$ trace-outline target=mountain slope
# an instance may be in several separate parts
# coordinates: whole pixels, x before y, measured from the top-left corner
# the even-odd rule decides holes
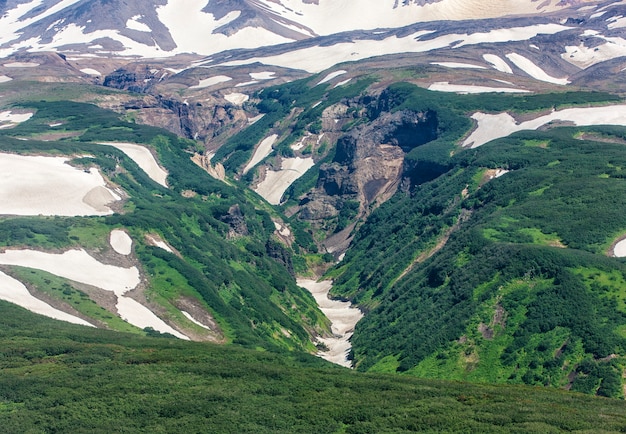
[[[296,353],[278,355],[239,348],[144,337],[74,326],[38,316],[0,301],[0,364],[3,374],[0,378],[0,421],[7,432],[50,431],[87,431],[96,433],[123,430],[130,433],[194,431],[256,433],[408,432],[427,431],[464,432],[468,430],[493,433],[516,432],[534,433],[584,431],[620,432],[626,424],[623,402],[552,390],[524,387],[501,387],[396,377],[388,375],[366,375],[331,366],[318,359]]]

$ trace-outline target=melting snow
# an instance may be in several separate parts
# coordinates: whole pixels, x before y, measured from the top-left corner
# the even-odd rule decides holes
[[[513,71],[509,65],[505,60],[500,57],[493,54],[483,54],[483,59],[488,62],[491,63],[496,70],[509,74],[513,74]]]
[[[264,57],[259,57],[222,63],[225,66],[237,66],[251,64],[257,62],[265,64],[300,69],[313,73],[319,73],[341,62],[348,61],[355,61],[386,54],[409,53],[419,53],[447,47],[459,47],[484,43],[492,43],[527,40],[539,34],[555,34],[571,28],[556,24],[540,24],[531,26],[500,29],[470,34],[449,34],[426,40],[419,39],[434,32],[432,31],[420,31],[403,37],[391,36],[382,40],[357,40],[326,46],[315,46],[292,51],[282,54]]]
[[[268,170],[264,180],[256,186],[254,190],[271,204],[278,205],[284,193],[290,185],[303,175],[312,167],[314,166],[314,162],[312,158],[305,158],[295,157],[297,158],[285,159],[282,160],[280,171],[274,171]]]
[[[90,75],[100,76],[101,74],[100,72],[94,69],[90,68],[84,68],[79,70],[85,74]]]
[[[431,62],[432,65],[436,65],[445,67],[450,68],[471,69],[487,69],[483,66],[466,63],[454,62]]]
[[[470,146],[475,148],[495,139],[507,136],[515,132],[525,130],[534,130],[553,121],[560,121],[571,122],[578,126],[609,125],[615,125],[626,126],[626,105],[614,105],[616,106],[576,108],[571,108],[558,111],[518,124],[512,116],[507,113],[493,114],[487,114],[478,112],[471,116],[477,122],[477,127],[463,143],[464,147]]]
[[[193,317],[191,314],[185,311],[181,311],[182,314],[188,319],[192,322],[199,326],[208,330],[211,330],[211,328],[203,324],[194,318]]]
[[[614,256],[619,257],[626,257],[626,239],[624,239],[620,241],[614,246],[613,252]]]
[[[99,144],[112,146],[122,151],[130,158],[154,181],[165,187],[167,187],[166,179],[168,174],[163,168],[161,168],[153,155],[147,147],[131,143],[115,142],[102,142]]]
[[[200,80],[198,85],[192,86],[191,85],[190,89],[203,88],[211,86],[232,80],[232,78],[227,76],[221,75],[217,75],[219,76],[214,76],[209,78]]]
[[[266,80],[273,79],[275,74],[275,72],[271,71],[266,71],[262,72],[256,72],[249,73],[250,77],[255,80]]]
[[[339,70],[330,73],[326,75],[323,79],[319,81],[316,85],[319,85],[327,82],[337,77],[346,73],[348,71],[343,70]]]
[[[110,232],[109,240],[111,247],[118,253],[122,255],[129,255],[132,250],[132,240],[126,231],[120,229],[116,229]]]
[[[146,24],[139,21],[142,17],[141,15],[137,15],[127,20],[126,25],[127,28],[133,30],[144,32],[151,32],[151,28],[147,25]]]
[[[106,205],[122,199],[106,187],[105,181],[100,173],[93,167],[88,172],[65,164],[70,158],[64,157],[27,156],[0,153],[0,213],[12,215],[55,215],[62,216],[105,215],[113,213]]]
[[[0,299],[10,302],[29,310],[35,313],[59,320],[77,324],[89,326],[93,327],[93,325],[80,318],[57,309],[53,307],[41,300],[33,296],[28,290],[24,284],[0,271]]]
[[[168,325],[146,307],[124,295],[129,291],[135,288],[140,282],[139,270],[135,267],[125,268],[101,263],[81,249],[67,251],[61,254],[56,254],[30,250],[6,250],[0,254],[0,264],[13,265],[39,269],[64,278],[113,292],[117,297],[117,310],[120,317],[139,328],[152,327],[156,330],[170,333],[182,339],[189,339]]]
[[[518,67],[532,77],[538,80],[555,84],[564,85],[568,84],[570,81],[565,78],[556,78],[549,75],[538,66],[528,59],[527,58],[516,53],[510,53],[505,56]]]
[[[478,86],[470,85],[455,85],[448,82],[437,82],[430,85],[428,89],[433,91],[454,92],[462,94],[485,93],[493,92],[508,93],[525,93],[529,92],[528,90],[511,88]]]
[[[327,281],[317,282],[313,280],[298,279],[297,284],[306,289],[313,295],[320,309],[331,322],[331,329],[334,335],[332,338],[317,338],[328,347],[328,351],[318,353],[318,355],[327,360],[346,367],[351,367],[351,361],[347,359],[351,348],[350,339],[353,333],[355,325],[363,316],[362,312],[357,308],[352,307],[351,303],[347,302],[329,299],[328,294],[332,286],[332,281]]]
[[[242,104],[249,99],[249,96],[241,93],[230,93],[225,95],[224,96],[224,100],[225,99],[233,104],[237,105],[241,105]]]
[[[3,83],[8,82],[12,80],[12,78],[5,75],[0,75],[0,83]]]
[[[272,151],[272,147],[278,137],[278,134],[272,134],[261,141],[258,145],[251,159],[245,167],[243,173],[245,174],[251,169],[268,156]]]

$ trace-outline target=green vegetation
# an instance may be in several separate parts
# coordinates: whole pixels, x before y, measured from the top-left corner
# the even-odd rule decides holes
[[[112,181],[122,187],[130,196],[125,204],[123,213],[97,218],[65,218],[51,217],[5,218],[0,221],[0,245],[21,246],[45,249],[65,249],[80,246],[96,251],[106,250],[108,233],[115,227],[125,227],[135,242],[135,252],[149,280],[148,296],[162,305],[170,316],[181,322],[187,322],[174,306],[178,298],[185,296],[194,298],[208,309],[231,342],[253,347],[313,350],[309,330],[324,329],[328,326],[309,293],[296,285],[290,269],[292,251],[273,241],[274,226],[267,212],[261,210],[242,192],[212,178],[190,160],[188,152],[196,148],[195,142],[180,138],[161,129],[125,122],[116,114],[88,104],[63,101],[37,101],[23,104],[37,112],[34,117],[14,128],[0,132],[0,149],[12,152],[54,154],[91,155],[73,160],[84,167],[98,166]],[[167,188],[155,183],[124,153],[112,147],[94,144],[103,141],[131,142],[152,146],[169,175]],[[13,137],[35,137],[48,130],[50,121],[61,123],[63,129],[80,133],[57,141],[19,140]],[[180,253],[181,257],[146,244],[145,234],[158,234]],[[63,300],[71,304],[77,301],[79,310],[89,309],[90,299]],[[129,328],[109,321],[109,326],[122,330]],[[191,198],[181,193],[192,190]]]
[[[357,233],[344,261],[327,274],[335,279],[334,294],[355,301],[369,312],[357,326],[352,342],[355,365],[361,370],[404,372],[418,376],[483,382],[539,384],[565,388],[606,396],[623,397],[621,376],[626,364],[626,312],[624,308],[624,279],[626,267],[622,260],[606,257],[610,244],[626,230],[626,192],[622,170],[626,162],[622,143],[626,130],[618,127],[556,128],[545,131],[520,132],[479,148],[457,151],[450,157],[454,144],[467,129],[462,111],[539,110],[573,104],[614,100],[607,95],[578,93],[512,98],[488,95],[464,97],[432,93],[407,85],[393,85],[384,97],[391,109],[436,110],[440,129],[438,139],[411,151],[406,159],[417,158],[411,177],[419,182],[410,194],[398,194],[374,212]],[[486,169],[509,169],[504,176],[489,180]],[[593,133],[603,136],[602,143],[580,139]]]
[[[186,342],[175,339],[150,338],[76,326],[38,316],[0,300],[0,423],[4,432],[174,433],[179,432],[260,433],[467,432],[504,433],[589,432],[620,432],[626,429],[626,411],[621,401],[587,396],[576,393],[521,386],[492,386],[357,373],[331,365],[317,358],[296,352],[279,354],[249,350],[238,347]],[[590,365],[583,369],[591,375],[594,367]]]

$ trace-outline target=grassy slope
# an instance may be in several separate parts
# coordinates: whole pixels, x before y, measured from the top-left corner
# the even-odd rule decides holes
[[[492,433],[505,432],[618,432],[626,429],[626,410],[620,401],[546,389],[517,386],[490,386],[359,373],[336,367],[316,358],[298,353],[277,354],[161,338],[149,338],[75,326],[41,317],[4,302],[0,302],[0,425],[4,432],[126,432],[191,432],[249,433],[476,432]]]

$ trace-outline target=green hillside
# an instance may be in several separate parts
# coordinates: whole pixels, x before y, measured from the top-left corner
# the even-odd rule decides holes
[[[418,168],[431,164],[443,169],[442,174],[415,187],[409,194],[398,194],[376,211],[359,230],[345,260],[328,274],[335,278],[335,294],[350,298],[370,311],[358,325],[353,340],[354,361],[360,370],[410,373],[422,377],[458,379],[482,382],[522,383],[554,386],[614,397],[623,397],[622,380],[626,351],[625,261],[609,257],[611,244],[626,232],[626,186],[622,169],[626,163],[623,141],[626,129],[614,127],[561,127],[538,131],[519,132],[476,149],[458,150],[442,164],[441,155],[451,149],[451,142],[425,145],[430,149],[417,148],[409,157],[419,160]],[[410,106],[414,94],[405,89],[401,105]],[[462,107],[466,97],[456,97]],[[553,95],[553,102],[559,104],[558,95]],[[493,177],[499,168],[502,176]]]
[[[626,429],[626,410],[621,401],[541,388],[522,386],[496,386],[407,378],[386,374],[364,374],[333,366],[317,358],[297,352],[279,354],[213,344],[184,342],[177,339],[152,338],[76,326],[41,317],[4,302],[0,303],[0,431],[10,433],[52,433],[56,432],[131,433],[217,432],[222,433],[336,433],[473,432],[496,433],[620,432]]]

